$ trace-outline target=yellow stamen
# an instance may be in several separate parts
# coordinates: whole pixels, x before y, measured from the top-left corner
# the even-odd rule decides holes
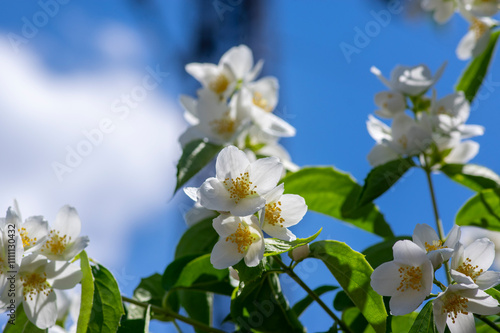
[[[277,224],[281,226],[279,227],[283,227],[283,225],[282,225],[285,221],[281,216],[282,211],[280,207],[281,206],[281,202],[280,201],[272,203],[266,204],[265,211],[265,222],[271,225],[275,226]]]
[[[229,115],[229,111],[225,112],[227,113],[224,113],[222,118],[213,120],[209,123],[213,130],[215,132],[221,135],[230,136],[235,132],[236,128],[236,121],[230,118]]]
[[[478,269],[478,265],[474,266],[471,264],[471,259],[466,257],[465,261],[455,270],[465,275],[470,277],[475,283],[477,278],[478,277],[483,273],[483,269],[477,270]]]
[[[41,292],[47,296],[53,291],[49,285],[46,280],[46,274],[45,272],[42,274],[36,273],[32,273],[28,275],[19,277],[23,285],[23,292],[24,300],[26,301],[28,297],[32,300]]]
[[[427,252],[428,252],[444,248],[448,248],[445,246],[444,247],[442,241],[438,240],[435,240],[431,243],[433,244],[427,244],[429,243],[425,242],[425,248]]]
[[[399,268],[400,278],[401,278],[399,288],[398,286],[397,290],[403,292],[411,288],[411,289],[419,291],[422,287],[422,271],[420,267],[410,266],[403,266]]]
[[[267,104],[269,104],[267,99],[263,98],[262,94],[258,92],[254,92],[253,99],[253,104],[263,109],[268,112],[271,112],[272,110],[271,106]]]
[[[24,227],[20,229],[18,229],[18,231],[22,239],[23,245],[23,247],[34,246],[36,243],[37,239],[36,237],[32,238],[29,238],[28,233]]]
[[[254,186],[249,180],[249,172],[244,172],[246,173],[241,173],[239,177],[233,178],[226,178],[223,182],[230,194],[230,198],[235,200],[236,205],[240,200],[249,196],[254,195],[258,192],[254,191],[257,186]]]
[[[59,231],[51,230],[49,234],[49,238],[48,239],[41,251],[47,250],[52,254],[58,255],[64,252],[69,242],[71,241],[71,237],[67,237],[67,235],[63,235],[61,236]]]
[[[454,324],[458,314],[468,315],[467,308],[468,299],[456,294],[450,294],[445,300],[445,305],[442,309],[442,314],[447,313],[447,315],[452,321]]]
[[[405,136],[407,135],[402,135],[398,140],[398,142],[402,145],[404,149],[407,149],[408,141],[407,137]]]
[[[230,83],[228,79],[225,75],[221,73],[212,80],[208,85],[209,89],[210,89],[217,94],[221,94],[222,93],[226,90]]]
[[[251,233],[250,229],[246,224],[239,223],[237,230],[232,234],[226,237],[226,242],[236,243],[238,247],[238,252],[242,254],[247,252],[248,248],[254,241],[258,240],[257,236]]]
[[[473,18],[472,21],[470,28],[470,30],[474,31],[475,37],[476,40],[480,39],[484,34],[485,33],[489,30],[489,26],[483,22],[475,18]]]

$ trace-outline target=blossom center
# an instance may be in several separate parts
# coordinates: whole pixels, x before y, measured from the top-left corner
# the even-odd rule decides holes
[[[444,248],[446,248],[443,244],[441,240],[433,240],[431,245],[427,242],[425,242],[425,248],[427,252],[428,252]]]
[[[67,237],[67,235],[65,235],[61,236],[59,231],[51,230],[49,235],[49,239],[47,241],[44,246],[45,248],[46,249],[50,251],[50,253],[57,255],[61,254],[66,248],[68,244],[71,240],[71,237]],[[43,247],[40,251],[44,251]]]
[[[254,92],[253,97],[253,104],[263,109],[268,112],[271,112],[271,107],[269,104],[267,99],[263,98],[262,94],[258,92]]]
[[[229,81],[227,77],[222,73],[218,75],[209,83],[209,89],[210,89],[217,94],[221,94],[222,93],[226,90],[229,85]]]
[[[459,313],[460,314],[468,315],[467,308],[468,299],[456,294],[450,294],[446,299],[446,303],[442,309],[442,313],[447,313],[449,318],[451,319],[454,324],[456,319]]]
[[[46,273],[44,272],[43,274],[37,273],[32,273],[28,275],[19,277],[23,285],[23,292],[24,300],[26,301],[28,297],[32,300],[41,292],[48,296],[52,290],[46,280]]]
[[[477,19],[473,18],[470,29],[471,30],[474,32],[476,41],[483,36],[484,32],[485,34],[489,29],[488,25],[481,21]]]
[[[408,143],[408,139],[406,135],[402,135],[398,140],[398,141],[402,146],[405,149],[407,149]]]
[[[23,243],[23,247],[34,246],[36,243],[37,239],[36,237],[32,238],[29,237],[28,234],[27,230],[23,227],[24,228],[18,229],[18,231],[21,237]]]
[[[226,242],[236,243],[238,247],[237,251],[242,254],[247,252],[248,248],[252,243],[258,239],[255,235],[251,233],[250,229],[247,225],[243,225],[240,222],[236,231],[232,234],[226,237]]]
[[[483,269],[477,270],[478,269],[478,265],[473,266],[470,258],[466,258],[465,260],[456,270],[461,273],[469,277],[475,282],[477,278],[478,277],[483,273]]]
[[[252,195],[256,194],[255,187],[249,179],[249,172],[245,172],[240,174],[240,176],[235,178],[226,178],[223,182],[230,194],[230,198],[234,200],[236,204],[242,199]]]
[[[398,270],[400,274],[400,284],[397,290],[403,292],[409,289],[420,291],[422,284],[422,271],[420,267],[410,266],[401,266]]]
[[[229,116],[229,111],[227,111],[223,116],[222,118],[213,120],[209,123],[211,126],[214,132],[218,133],[220,135],[230,135],[234,133],[236,128],[236,124],[235,120],[231,119]]]
[[[281,202],[279,200],[278,202],[274,202],[272,203],[266,204],[265,211],[265,221],[269,224],[274,226],[278,224],[281,228],[283,223],[285,222],[284,218],[281,217],[281,213],[282,211],[280,207],[281,206]]]

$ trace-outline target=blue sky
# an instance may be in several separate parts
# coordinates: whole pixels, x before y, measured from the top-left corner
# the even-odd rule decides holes
[[[0,149],[13,162],[0,165],[0,180],[5,185],[0,200],[5,211],[14,197],[18,199],[25,216],[42,214],[52,221],[60,207],[67,203],[77,207],[83,222],[82,233],[91,236],[89,254],[108,265],[115,274],[125,294],[130,295],[140,278],[163,270],[173,257],[176,242],[185,227],[182,216],[191,203],[181,193],[172,198],[176,162],[181,151],[175,140],[186,126],[177,99],[180,93],[194,94],[196,84],[173,59],[180,53],[188,52],[195,33],[192,22],[197,19],[190,7],[195,1],[174,1],[156,4],[158,15],[141,21],[141,9],[121,1],[73,2],[63,5],[17,53],[8,39],[8,33],[22,34],[23,17],[31,19],[42,9],[35,3],[13,3],[0,12],[0,55],[6,75],[0,81],[0,106],[2,110]],[[333,165],[361,182],[370,169],[366,156],[374,143],[364,127],[366,119],[375,109],[373,96],[385,88],[368,69],[376,65],[387,77],[397,64],[409,65],[426,64],[434,72],[446,60],[446,71],[436,86],[438,98],[449,94],[467,62],[456,59],[455,48],[467,28],[466,22],[456,14],[447,25],[437,26],[428,15],[408,15],[412,1],[395,2],[401,13],[391,12],[383,1],[282,1],[264,2],[258,37],[236,36],[234,44],[248,43],[259,51],[265,61],[263,74],[276,76],[280,83],[280,101],[276,112],[297,128],[297,136],[282,140],[297,165]],[[423,172],[416,170],[410,172],[376,202],[397,235],[410,235],[416,223],[434,224],[430,200]],[[486,126],[485,136],[473,139],[481,144],[480,154],[472,161],[500,172],[500,161],[498,157],[500,93],[483,88],[483,98],[474,105],[468,123]],[[300,237],[307,237],[323,227],[322,237],[343,241],[359,252],[380,239],[323,216],[311,212],[292,230]],[[111,118],[116,126],[75,171],[59,182],[50,164],[65,159],[67,146],[74,147],[84,138],[82,132],[96,127],[103,118]],[[159,66],[169,74],[126,119],[118,118],[112,108],[113,102],[131,91],[147,73],[147,67]],[[438,204],[446,231],[450,229],[456,212],[473,193],[441,175],[434,175]],[[312,286],[335,283],[320,263],[298,269],[305,281]],[[318,319],[319,307],[314,306],[302,316],[310,332],[327,330],[332,323]],[[348,60],[339,45],[355,45],[356,35],[368,28],[372,36]],[[498,61],[494,61],[489,79],[495,90],[500,85]],[[293,285],[283,282],[292,303],[305,295]],[[218,24],[219,34],[224,35],[224,20],[230,20],[233,12],[228,10]],[[173,331],[173,327],[155,324],[154,331]],[[204,61],[216,62],[228,46]],[[389,12],[383,27],[375,18]],[[206,15],[218,15],[214,9]],[[156,29],[169,34],[152,33]],[[331,305],[331,295],[324,298]],[[187,53],[186,59],[197,60]]]

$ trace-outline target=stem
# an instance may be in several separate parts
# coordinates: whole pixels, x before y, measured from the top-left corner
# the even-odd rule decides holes
[[[168,316],[191,325],[196,328],[203,330],[207,332],[218,333],[226,333],[226,332],[209,326],[205,324],[190,318],[181,315],[177,313],[164,308],[149,304],[145,303],[129,298],[125,296],[121,296],[123,301],[129,303],[146,308],[150,305],[151,311]]]
[[[479,315],[475,315],[475,317],[482,321],[493,329],[497,332],[500,332],[500,328],[493,322],[487,318],[485,317],[487,316]]]
[[[176,329],[178,333],[182,333],[182,330],[181,329],[175,320],[173,321],[172,322]]]
[[[298,284],[309,294],[311,298],[317,302],[327,313],[341,328],[345,332],[353,333],[348,326],[329,309],[323,301],[319,297],[315,292],[308,287],[292,269],[282,262],[278,255],[273,257],[273,258],[282,268],[285,273],[286,273]]]
[[[433,208],[434,215],[439,236],[441,242],[445,242],[445,238],[443,230],[442,222],[439,215],[435,193],[431,175],[431,170],[426,165],[424,168],[426,175],[429,187]],[[452,281],[449,267],[448,261],[444,263],[446,274],[447,281],[449,285]],[[427,164],[427,159],[425,156],[425,158]]]

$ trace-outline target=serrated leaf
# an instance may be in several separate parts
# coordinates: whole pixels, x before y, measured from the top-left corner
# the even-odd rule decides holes
[[[212,226],[212,222],[213,218],[208,218],[188,228],[179,241],[176,248],[175,255],[176,259],[190,255],[200,255],[210,253],[217,242],[219,238],[219,236]]]
[[[415,165],[411,158],[401,159],[393,160],[378,166],[372,169],[366,178],[363,188],[358,200],[360,205],[363,205],[371,202],[387,191],[389,189],[411,168]]]
[[[98,265],[92,267],[92,273],[94,277],[94,291],[93,304],[89,323],[87,333],[115,333],[119,327],[120,319],[124,312],[120,291],[117,282],[111,273],[103,266],[98,264]]]
[[[87,330],[92,310],[94,294],[94,279],[88,257],[85,251],[83,251],[77,256],[80,260],[80,264],[82,273],[81,288],[81,301],[79,315],[77,323],[77,332],[86,332]]]
[[[311,242],[318,237],[322,229],[321,229],[313,235],[307,238],[298,238],[293,241],[286,241],[275,238],[265,238],[265,249],[264,256],[269,256],[278,255],[284,253]]]
[[[314,301],[314,299],[310,296],[308,295],[296,303],[292,308],[297,317],[299,317]],[[338,287],[336,286],[324,285],[326,286],[321,286],[313,290],[313,291],[316,295],[320,296],[325,293],[331,291],[338,289]]]
[[[491,170],[483,166],[472,164],[449,164],[442,166],[440,170],[451,179],[475,191],[479,191],[490,188],[500,188],[500,176]]]
[[[433,306],[432,301],[429,301],[422,309],[415,320],[415,321],[410,330],[409,333],[437,333],[436,327],[434,323],[433,312]]]
[[[221,150],[224,146],[215,145],[204,140],[200,139],[189,142],[185,146],[182,155],[177,166],[177,184],[175,190],[176,191],[195,175],[213,159]]]
[[[232,320],[245,332],[255,329],[259,332],[274,332],[278,333],[285,332],[304,332],[304,329],[293,310],[289,307],[288,303],[283,294],[277,274],[268,274],[264,278],[245,283],[242,289],[238,289],[233,295],[231,306],[231,312]]]
[[[385,333],[387,315],[382,297],[374,291],[370,285],[370,278],[373,270],[362,254],[353,250],[344,243],[331,240],[317,242],[310,244],[311,256],[322,260],[340,285],[376,332]]]
[[[366,256],[366,259],[373,269],[377,268],[380,264],[393,260],[393,252],[392,248],[397,241],[406,239],[411,240],[411,236],[399,236],[373,245],[361,252]]]
[[[467,67],[462,74],[455,88],[456,91],[463,91],[469,103],[473,101],[488,71],[488,68],[490,64],[500,32],[499,30],[491,34],[489,43],[485,51],[480,55],[470,61]]]
[[[3,332],[6,333],[42,333],[49,331],[46,329],[41,329],[37,327],[32,323],[28,319],[25,313],[23,307],[22,302],[17,308],[15,314],[15,318],[9,317],[7,324]],[[15,324],[11,325],[11,320]]]
[[[454,222],[458,225],[463,226],[475,226],[495,231],[500,231],[500,189],[487,189],[479,192],[465,203],[459,211]]]
[[[350,175],[341,172],[331,167],[307,167],[287,176],[283,180],[285,187],[285,193],[291,193],[300,195],[305,199],[309,210],[324,214],[339,220],[347,222],[357,227],[385,238],[389,238],[394,236],[390,227],[376,206],[371,203],[361,207],[356,205],[356,201],[361,191],[361,186],[354,181]]]

